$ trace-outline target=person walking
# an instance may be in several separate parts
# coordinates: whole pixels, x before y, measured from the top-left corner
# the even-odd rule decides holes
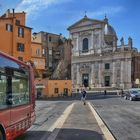
[[[86,95],[87,93],[85,89],[83,89],[81,93],[82,93],[82,97],[81,99],[83,102],[85,106],[86,104]]]
[[[106,96],[107,92],[108,91],[104,90],[104,96]]]

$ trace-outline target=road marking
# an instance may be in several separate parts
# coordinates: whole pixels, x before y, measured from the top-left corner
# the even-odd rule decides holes
[[[106,140],[116,140],[110,131],[100,117],[97,113],[92,105],[88,102],[88,105],[91,110],[91,111],[93,114],[98,124],[101,129],[101,130],[103,133]]]
[[[48,131],[52,132],[48,138],[47,137],[48,136],[47,134],[43,136],[40,140],[46,140],[46,137],[47,138],[47,140],[51,140],[55,140],[60,130],[60,127],[61,129],[65,121],[68,117],[71,112],[73,107],[75,103],[73,103],[67,107],[62,114],[55,122],[48,130]]]

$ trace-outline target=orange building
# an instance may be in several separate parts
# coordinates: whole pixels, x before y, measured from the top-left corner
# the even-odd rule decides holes
[[[43,77],[43,73],[45,72],[45,57],[42,56],[43,52],[42,51],[42,44],[40,43],[35,42],[31,42],[31,61],[34,63],[36,71],[37,71],[39,77]]]
[[[37,90],[36,89],[36,93],[37,97],[38,95],[44,98],[51,97],[66,96],[71,96],[72,94],[72,84],[71,80],[54,80],[40,79],[36,79],[35,82]]]
[[[26,13],[25,12],[17,13],[14,12],[14,8],[11,14],[9,8],[6,13],[0,17],[0,51],[1,51],[10,55],[16,58],[25,62],[29,61],[31,57],[31,34],[32,28],[25,26],[25,17]]]

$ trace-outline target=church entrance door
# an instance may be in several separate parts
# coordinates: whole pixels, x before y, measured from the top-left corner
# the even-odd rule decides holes
[[[83,74],[82,77],[82,84],[86,87],[90,86],[89,85],[89,74]]]
[[[104,81],[105,85],[106,86],[110,86],[110,76],[105,76],[104,79],[105,83]]]

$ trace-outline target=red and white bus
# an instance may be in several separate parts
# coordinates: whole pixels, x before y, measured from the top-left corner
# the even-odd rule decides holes
[[[20,61],[1,52],[0,53],[0,140],[12,140],[28,129],[33,123],[35,119],[35,98],[34,81],[34,77],[32,67]]]

